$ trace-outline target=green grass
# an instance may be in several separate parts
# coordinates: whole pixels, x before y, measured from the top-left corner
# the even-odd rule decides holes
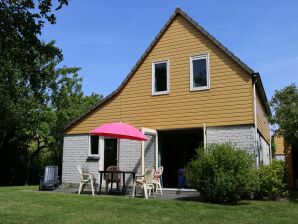
[[[152,223],[185,223],[189,224],[194,223],[210,223],[214,224],[219,223],[268,223],[272,224],[277,223],[298,223],[298,195],[292,195],[289,201],[286,200],[273,202],[265,201],[246,201],[234,206],[228,206],[189,201],[157,200],[151,199],[147,200],[138,198],[133,199],[114,196],[101,196],[81,195],[79,196],[70,194],[47,192],[41,192],[29,191],[37,187],[0,187],[0,223],[73,223]]]

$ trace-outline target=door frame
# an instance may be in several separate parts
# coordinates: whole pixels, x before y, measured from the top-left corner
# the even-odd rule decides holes
[[[155,168],[159,167],[158,166],[158,154],[159,150],[158,143],[158,133],[156,129],[152,129],[143,127],[142,126],[141,131],[145,136],[146,133],[155,135],[156,137],[155,148],[156,146],[155,153]],[[141,146],[141,169],[142,175],[144,175],[145,167],[144,168],[145,160],[145,153],[144,155],[145,147],[145,141],[142,141]]]
[[[111,139],[111,137],[109,137],[99,136],[99,159],[100,157],[99,162],[99,170],[104,170],[104,164],[105,154],[104,156],[105,152],[105,139]],[[119,166],[119,150],[120,142],[118,138],[116,138],[117,140],[117,166]]]

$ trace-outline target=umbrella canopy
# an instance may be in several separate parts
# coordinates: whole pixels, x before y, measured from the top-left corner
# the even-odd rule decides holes
[[[107,123],[100,126],[90,131],[90,134],[94,135],[98,135],[102,136],[119,138],[126,139],[142,141],[146,141],[147,139],[147,137],[141,132],[136,128],[128,124],[120,122],[115,122],[117,123]]]

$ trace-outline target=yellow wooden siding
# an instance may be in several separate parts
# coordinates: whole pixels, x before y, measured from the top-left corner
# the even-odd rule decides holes
[[[287,177],[288,185],[289,188],[293,188],[294,186],[294,181],[293,166],[292,155],[292,151],[291,147],[283,137],[284,136],[274,136],[275,150],[275,154],[278,155],[284,155],[285,157],[285,161],[287,173]]]
[[[191,25],[182,17],[179,14],[173,21],[149,54],[140,65],[124,88],[114,97],[68,129],[65,134],[72,134],[87,133],[92,129],[104,123],[109,122],[120,121],[129,123],[137,127],[145,127],[157,129],[170,129],[183,128],[202,127],[205,122],[207,126],[253,124],[252,83],[251,76],[247,73],[227,55]],[[209,52],[210,64],[210,90],[198,91],[190,92],[190,79],[189,74],[190,70],[189,61],[189,56],[196,55]],[[151,77],[151,66],[153,61],[169,60],[170,64],[170,93],[166,95],[152,96]]]
[[[269,143],[270,139],[270,135],[269,124],[268,117],[266,113],[264,105],[263,105],[258,93],[258,92],[256,93],[257,99],[256,97],[257,115],[257,126],[259,131],[263,136],[268,143]]]
[[[284,138],[281,136],[274,136],[274,141],[273,139],[275,146],[275,154],[282,154],[286,153],[284,151]]]

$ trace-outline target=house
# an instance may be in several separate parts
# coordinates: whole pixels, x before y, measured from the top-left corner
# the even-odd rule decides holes
[[[287,174],[287,182],[288,186],[290,189],[297,188],[298,186],[298,165],[296,161],[297,161],[298,157],[297,150],[293,150],[290,144],[286,141],[282,135],[275,135],[273,136],[272,137],[273,141],[275,150],[274,155],[275,159],[285,161],[286,170]]]
[[[257,166],[260,162],[269,163],[271,158],[270,145],[270,135],[268,117],[270,110],[267,104],[267,100],[260,76],[245,64],[178,7],[120,86],[100,103],[72,122],[66,128],[64,134],[62,181],[66,183],[78,183],[78,175],[75,168],[78,163],[95,173],[111,165],[118,165],[121,170],[134,170],[141,174],[146,167],[164,165],[163,183],[166,188],[177,188],[177,171],[185,166],[195,153],[195,149],[201,144],[228,142],[232,143],[254,155]],[[148,141],[142,142],[92,136],[88,134],[94,128],[106,123],[120,121],[133,125],[143,131],[148,137]]]

